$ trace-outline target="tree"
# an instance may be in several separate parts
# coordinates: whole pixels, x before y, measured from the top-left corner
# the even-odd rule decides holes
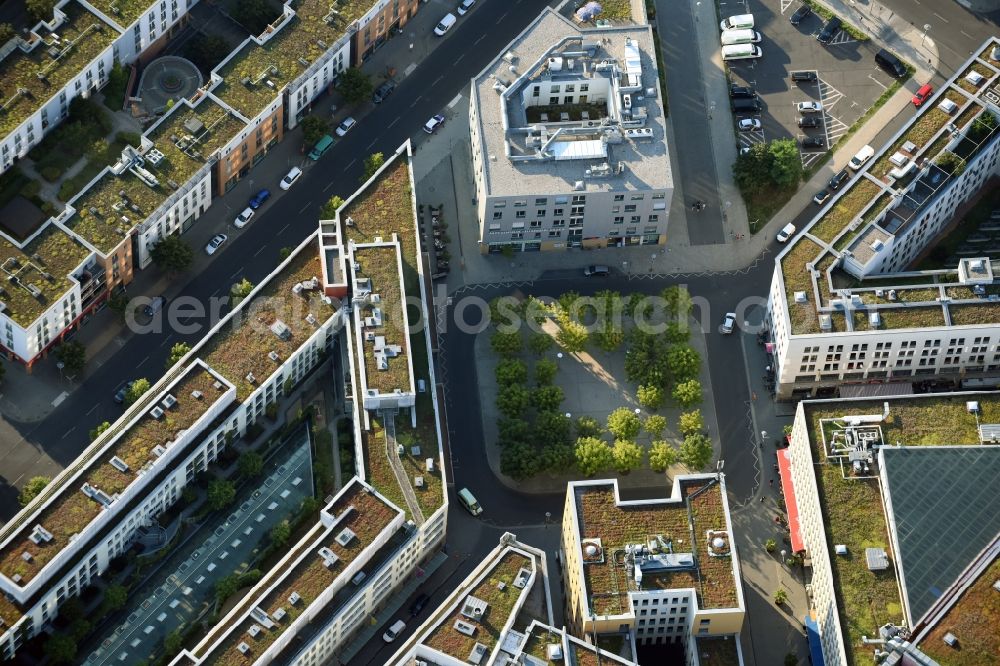
[[[502,448],[500,459],[500,469],[502,473],[516,480],[523,480],[533,475],[539,471],[539,461],[537,453],[534,448],[523,442],[514,442]]]
[[[632,440],[638,435],[641,429],[641,422],[639,416],[630,409],[624,407],[620,407],[609,414],[607,418],[607,429],[617,439]]]
[[[556,337],[557,342],[569,353],[576,353],[583,350],[589,338],[589,335],[585,327],[581,324],[567,319],[566,321],[561,322]]]
[[[664,391],[660,386],[650,385],[640,385],[637,390],[637,399],[640,405],[650,410],[656,410],[664,403]]]
[[[649,455],[649,460],[651,469],[656,472],[661,473],[677,462],[678,456],[677,450],[672,447],[670,443],[664,440],[656,440],[651,443]]]
[[[544,449],[569,444],[570,440],[571,422],[565,415],[556,411],[541,411],[537,416],[531,430],[535,443]]]
[[[665,287],[660,296],[664,299],[667,310],[671,317],[682,320],[686,320],[693,307],[688,290],[682,286],[676,285]]]
[[[698,352],[688,345],[678,345],[671,348],[667,353],[667,363],[669,370],[671,376],[675,382],[682,382],[695,377],[698,375],[701,360]]]
[[[54,13],[53,11],[57,0],[26,0],[25,5],[29,13],[37,21],[51,21]],[[75,645],[74,650],[75,653]]]
[[[171,368],[174,365],[185,355],[191,350],[191,346],[183,342],[179,342],[172,345],[170,353],[165,365],[167,369]]]
[[[219,603],[223,603],[230,597],[238,591],[239,587],[239,576],[236,574],[231,574],[216,581],[215,586],[216,599]]]
[[[128,589],[122,585],[118,584],[111,584],[105,590],[102,604],[108,611],[113,612],[125,607],[128,597]]]
[[[240,2],[234,4],[232,11],[233,17],[251,33],[257,35],[263,32],[274,17],[272,10],[270,10],[266,0],[240,0]]]
[[[536,362],[534,370],[535,379],[537,386],[546,386],[552,384],[558,369],[556,362],[549,359],[543,359]]]
[[[128,308],[129,300],[123,291],[116,291],[108,298],[108,305],[112,311],[119,315],[119,316],[123,321]]]
[[[286,246],[279,249],[279,260],[282,261],[286,260],[291,254],[291,253],[294,248]]]
[[[757,143],[752,145],[750,151],[738,156],[733,166],[734,179],[741,190],[745,193],[758,191],[772,184],[770,175],[773,156],[768,149],[767,144]]]
[[[341,73],[338,79],[338,89],[341,95],[347,103],[352,104],[364,101],[372,93],[373,85],[370,78],[360,70],[352,67],[347,69]]]
[[[530,334],[528,342],[528,347],[530,351],[539,356],[550,350],[553,344],[552,337],[545,333],[540,332]]]
[[[22,507],[28,504],[47,486],[51,479],[45,476],[36,476],[29,479],[25,484],[19,494],[19,502]]]
[[[310,115],[303,119],[300,124],[303,132],[303,140],[307,145],[311,145],[315,144],[327,134],[329,130],[329,124],[326,119],[318,115]]]
[[[668,323],[664,332],[664,336],[669,344],[677,344],[689,342],[690,337],[690,328],[686,319],[682,321],[673,321]]]
[[[690,379],[676,384],[672,392],[673,399],[683,408],[688,408],[701,402],[703,398],[701,383],[696,379]]]
[[[775,539],[771,538],[765,542],[765,548],[766,552],[771,553],[775,551],[777,545]]]
[[[496,380],[499,385],[522,384],[526,382],[527,378],[527,367],[521,360],[508,358],[500,361],[495,369]]]
[[[78,341],[63,342],[57,349],[56,347],[55,354],[58,361],[64,364],[64,368],[66,376],[75,377],[81,373],[86,363],[86,348]]]
[[[558,386],[549,385],[536,388],[531,392],[531,399],[534,406],[538,411],[552,411],[558,409],[564,399],[564,394],[562,389]]]
[[[598,438],[603,435],[604,429],[598,420],[591,416],[580,416],[576,422],[576,433],[578,438]]]
[[[696,409],[685,413],[682,413],[679,418],[679,428],[682,434],[686,436],[703,432],[704,428],[704,421],[700,410]]]
[[[369,179],[383,166],[385,161],[383,153],[377,152],[372,154],[364,160],[364,173],[359,182],[364,183]]]
[[[194,258],[194,252],[190,245],[176,234],[172,234],[161,239],[152,249],[151,256],[154,263],[163,270],[172,273],[183,271],[190,266]]]
[[[515,332],[506,333],[501,331],[497,331],[492,334],[490,342],[492,348],[494,352],[502,356],[513,356],[522,352],[522,339],[519,333]]]
[[[198,66],[202,70],[206,72],[210,71],[229,54],[232,50],[228,42],[220,36],[198,33],[188,41],[184,48],[184,55]]]
[[[530,425],[526,420],[519,418],[509,418],[503,417],[498,420],[498,438],[501,445],[515,441],[527,441],[531,430]]]
[[[0,23],[0,45],[6,44],[9,40],[13,38],[16,34],[12,26],[8,23]]]
[[[626,474],[635,469],[639,468],[642,463],[643,453],[643,448],[633,441],[620,439],[615,441],[612,449],[613,463],[615,469],[622,474]]]
[[[577,466],[580,472],[588,477],[607,470],[611,467],[614,461],[611,448],[602,440],[592,437],[585,437],[578,439],[574,452]]]
[[[271,543],[278,547],[280,547],[286,543],[291,536],[292,529],[288,519],[282,521],[273,527],[270,533],[270,537]]]
[[[667,356],[670,347],[664,337],[633,328],[629,341],[624,364],[627,380],[644,384],[664,386],[668,375]]]
[[[207,502],[210,510],[219,510],[231,504],[235,498],[235,488],[232,482],[225,479],[213,479],[209,484],[207,490]]]
[[[654,439],[660,439],[667,426],[666,418],[660,415],[654,415],[647,417],[643,425],[643,429]]]
[[[702,434],[694,434],[686,436],[681,445],[679,452],[679,460],[688,467],[695,470],[701,470],[711,462],[713,453],[711,440],[706,436]]]
[[[251,451],[245,453],[240,456],[237,467],[240,478],[251,478],[256,476],[263,470],[264,464],[263,458],[258,452]]]
[[[498,410],[505,416],[512,418],[520,417],[528,408],[531,398],[531,393],[526,387],[515,384],[501,387],[497,395],[496,402]]]
[[[339,196],[335,195],[328,200],[321,210],[321,219],[334,219],[336,215],[336,211],[342,207],[346,202]]]
[[[132,382],[125,392],[124,403],[127,407],[133,404],[145,393],[150,390],[151,385],[148,379],[144,378],[138,378]]]
[[[163,644],[166,654],[172,657],[173,656],[180,652],[183,647],[183,637],[180,630],[174,630],[167,635],[164,639]]]
[[[240,282],[234,283],[231,288],[231,294],[234,300],[234,306],[247,297],[254,289],[255,285],[246,278],[243,278]]]
[[[768,146],[768,152],[772,157],[769,173],[771,179],[775,185],[784,188],[795,186],[802,178],[802,161],[795,139],[778,139],[770,142]]]
[[[774,592],[773,599],[774,603],[779,606],[785,604],[787,601],[787,594],[784,589],[780,588]]]
[[[44,643],[43,649],[45,654],[51,662],[56,664],[67,663],[74,661],[77,651],[77,644],[75,640],[68,635],[60,633],[48,636]],[[30,4],[34,0],[28,0]]]
[[[91,442],[95,441],[98,437],[110,428],[111,426],[110,422],[104,421],[91,430],[89,434]]]
[[[616,350],[621,345],[624,340],[625,336],[623,329],[619,326],[610,321],[604,323],[599,330],[595,331],[592,335],[595,345],[602,350],[609,352]]]
[[[538,454],[537,459],[540,470],[551,470],[558,473],[564,473],[573,467],[575,460],[574,448],[567,443],[544,447]]]

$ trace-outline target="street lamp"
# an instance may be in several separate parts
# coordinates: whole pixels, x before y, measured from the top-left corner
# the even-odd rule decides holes
[[[921,45],[924,45],[927,35],[930,30],[932,26],[929,24],[924,24],[923,28],[923,32],[922,36]]]
[[[767,431],[765,430],[761,430],[760,434],[761,438],[759,446],[760,444],[761,448],[763,444],[766,441],[767,437]]]
[[[623,272],[627,275],[628,275],[628,261],[622,261]]]
[[[565,416],[567,419],[571,419],[572,417],[571,413],[566,411]]]
[[[634,411],[637,416],[639,416],[641,413],[641,409],[639,408],[635,408]]]
[[[63,372],[65,365],[62,361],[58,361],[56,364],[57,369],[59,370],[61,379],[65,379]]]

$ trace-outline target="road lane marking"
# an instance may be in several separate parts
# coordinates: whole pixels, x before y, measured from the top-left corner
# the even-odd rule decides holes
[[[86,412],[87,417],[88,416],[94,412],[98,407],[97,403],[96,405],[92,406],[90,410]]]
[[[138,365],[137,367],[141,367],[142,366],[149,360],[149,356],[147,355]]]
[[[323,192],[329,191],[327,190],[334,185],[333,181],[331,181],[323,188]]]
[[[391,128],[393,126],[398,122],[400,118],[398,117],[392,121],[392,122],[387,125],[387,128]]]
[[[435,82],[432,83],[432,87],[437,85],[437,84],[443,80],[443,74],[433,81]]]
[[[349,170],[352,165],[356,163],[356,158],[354,159],[344,167],[344,171],[345,171]]]
[[[462,94],[458,94],[447,104],[447,108],[452,108],[458,104],[463,98]]]
[[[867,76],[874,82],[878,85],[884,90],[886,90],[887,86],[883,84],[875,78],[870,74]]]
[[[961,34],[971,39],[975,39],[973,36],[967,33],[963,30],[962,29]]]
[[[60,404],[67,398],[69,394],[64,391],[59,394],[55,399],[53,399],[51,403],[53,407],[57,407]]]
[[[289,224],[287,222],[279,231],[278,233],[281,234],[288,228]]]
[[[403,73],[404,77],[409,75],[416,69],[417,65],[416,63],[412,63],[405,68]]]
[[[68,430],[62,435],[61,439],[64,439],[75,430],[75,426],[73,427],[72,427]]]
[[[497,19],[497,23],[499,23],[503,21],[509,13],[509,11],[503,14]]]
[[[458,64],[464,57],[464,53],[462,53],[454,60],[453,65],[454,66]]]
[[[256,257],[262,252],[266,249],[266,246],[261,246],[253,256]]]
[[[485,34],[484,34],[474,41],[474,45],[478,45],[480,41],[481,41],[485,38]]]
[[[172,336],[167,336],[159,345],[161,348],[167,344],[172,340]]]
[[[933,12],[934,15],[946,23],[950,23],[950,21],[936,12]]]
[[[369,149],[370,150],[376,143],[378,139],[376,137],[369,145],[368,143],[367,149]]]
[[[312,205],[312,201],[311,200],[305,204],[298,212],[300,215],[308,208]]]

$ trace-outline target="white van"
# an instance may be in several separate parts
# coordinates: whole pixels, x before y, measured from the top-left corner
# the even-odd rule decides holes
[[[437,25],[434,29],[434,33],[438,36],[444,36],[457,21],[457,19],[454,14],[448,13]]]
[[[870,145],[866,145],[848,162],[848,167],[854,170],[860,169],[867,161],[873,157],[875,151]]]
[[[720,24],[720,29],[723,31],[741,29],[752,29],[755,25],[753,14],[746,14],[744,15],[737,15],[726,18]]]
[[[723,46],[730,45],[734,45],[750,43],[759,43],[762,38],[760,33],[751,29],[741,29],[737,30],[726,30],[721,33],[721,43]]]
[[[463,488],[458,491],[458,498],[463,506],[474,516],[480,515],[483,511],[483,509],[471,492],[467,488]]]
[[[752,44],[738,44],[736,45],[727,45],[722,47],[722,59],[725,61],[758,58],[763,54],[760,48]]]

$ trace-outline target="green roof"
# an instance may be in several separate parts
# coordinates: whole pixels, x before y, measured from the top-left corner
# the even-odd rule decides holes
[[[34,48],[28,53],[17,47],[0,62],[0,135],[5,136],[38,111],[72,79],[114,42],[119,32],[74,1],[61,8],[68,18],[51,33],[45,31],[38,39],[32,35],[29,42]],[[57,122],[58,118],[52,117],[49,122]]]
[[[64,296],[71,288],[71,282],[68,276],[88,257],[89,251],[60,229],[51,224],[44,229],[22,250],[4,238],[0,236],[0,278],[0,300],[6,308],[5,314],[26,329],[56,301]],[[37,297],[29,291],[32,285],[39,291]],[[18,283],[9,281],[12,276],[17,276]]]
[[[150,0],[89,0],[89,4],[124,28],[128,27],[142,16],[145,11],[158,3]]]
[[[897,564],[902,570],[911,626],[918,622],[975,557],[1000,533],[1000,515],[996,501],[996,479],[1000,478],[1000,448],[993,446],[889,448],[883,447],[884,465],[898,545]]]
[[[154,165],[147,152],[144,167],[157,178],[157,185],[151,186],[127,170],[119,177],[106,170],[101,178],[71,203],[77,212],[64,224],[107,255],[125,238],[130,229],[147,218],[175,191],[186,183],[209,159],[213,153],[231,140],[246,125],[209,97],[204,97],[194,109],[182,103],[146,135],[164,158]],[[120,196],[123,192],[127,198],[127,202]]]
[[[212,91],[221,99],[248,118],[255,118],[268,103],[276,98],[282,89],[293,81],[345,34],[350,23],[358,19],[375,4],[375,0],[303,0],[293,5],[296,15],[262,46],[251,41],[237,54],[224,63],[217,72],[225,81]]]

